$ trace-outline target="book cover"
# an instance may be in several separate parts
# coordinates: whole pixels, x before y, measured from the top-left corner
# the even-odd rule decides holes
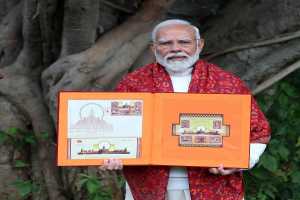
[[[123,160],[124,165],[156,165],[216,167],[222,164],[226,167],[248,168],[249,162],[250,118],[251,95],[221,94],[153,93],[126,93],[104,92],[59,92],[58,127],[58,166],[64,166],[101,165],[106,158],[118,158]]]

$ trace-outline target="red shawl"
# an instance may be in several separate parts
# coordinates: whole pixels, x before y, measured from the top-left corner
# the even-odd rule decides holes
[[[188,167],[189,186],[192,200],[241,200],[244,194],[244,188],[241,171],[227,176],[215,175],[208,172],[207,168]],[[224,71],[215,65],[202,60],[196,63],[192,73],[192,77],[188,92],[193,93],[249,94],[250,92],[241,80],[230,73]],[[165,200],[169,173],[169,167],[163,166],[131,166],[129,167],[124,167],[124,173],[135,200]],[[116,91],[129,92],[173,92],[173,89],[170,77],[163,67],[158,64],[149,64],[127,75],[117,86]],[[264,115],[252,97],[251,124],[251,142],[260,143],[267,143],[270,137],[270,130],[269,125]]]

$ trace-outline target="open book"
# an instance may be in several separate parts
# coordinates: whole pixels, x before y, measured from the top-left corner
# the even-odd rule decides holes
[[[223,94],[198,94],[176,93],[127,93],[105,92],[59,92],[58,131],[58,166],[102,165],[104,158],[118,158],[123,160],[124,165],[156,165],[216,167],[222,164],[226,167],[248,168],[249,162],[251,95]]]

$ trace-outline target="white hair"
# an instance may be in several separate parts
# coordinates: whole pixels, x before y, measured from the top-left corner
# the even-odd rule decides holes
[[[200,39],[200,32],[198,28],[190,23],[190,22],[184,20],[178,19],[169,19],[171,20],[166,20],[160,23],[155,26],[152,32],[152,42],[154,42],[156,41],[156,37],[157,33],[158,32],[160,28],[172,25],[188,25],[192,27],[195,31],[195,35],[197,40]]]

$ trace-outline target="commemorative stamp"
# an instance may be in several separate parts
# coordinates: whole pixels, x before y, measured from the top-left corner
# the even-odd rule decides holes
[[[223,115],[219,114],[197,114],[191,113],[193,114],[187,113],[189,114],[180,114],[179,124],[172,124],[172,136],[179,136],[179,145],[184,146],[196,146],[217,147],[221,147],[223,144],[223,137],[229,136],[230,130],[230,126],[225,124],[224,123]]]
[[[114,116],[123,116],[138,115],[138,116],[142,115],[142,102],[140,101],[127,101],[129,102],[123,101],[114,101],[112,102],[111,103],[111,115]]]

